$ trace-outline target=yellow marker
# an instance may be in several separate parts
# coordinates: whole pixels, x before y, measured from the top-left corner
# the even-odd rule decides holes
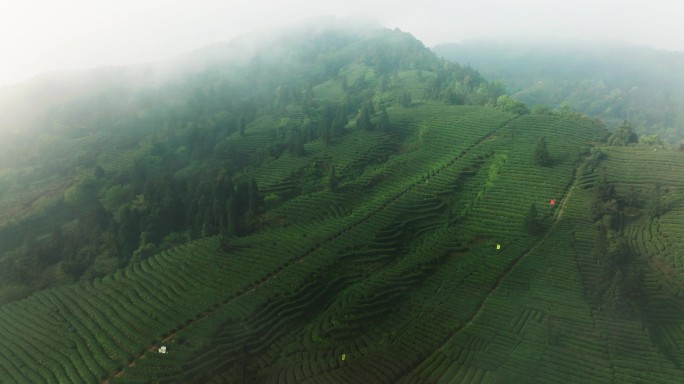
[[[346,354],[343,353],[341,356],[341,360],[344,361],[346,360]]]
[[[499,244],[496,245],[496,250],[500,250],[501,249],[501,245]]]

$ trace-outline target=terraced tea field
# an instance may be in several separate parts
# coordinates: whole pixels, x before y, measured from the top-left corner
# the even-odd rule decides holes
[[[595,232],[590,216],[591,190],[578,187],[577,168],[598,132],[589,120],[566,120],[557,116],[517,116],[488,109],[421,102],[406,108],[395,106],[387,110],[398,136],[376,132],[350,132],[329,147],[317,142],[308,144],[304,157],[284,155],[251,172],[263,190],[273,193],[297,183],[297,177],[318,161],[335,164],[341,183],[335,190],[317,191],[292,198],[265,213],[268,228],[249,236],[234,238],[223,249],[218,238],[206,238],[155,256],[96,281],[42,292],[0,308],[0,376],[3,382],[79,382],[140,383],[156,382],[259,383],[476,383],[531,382],[679,383],[684,375],[681,285],[681,201],[677,199],[684,159],[668,153],[669,171],[658,177],[656,161],[651,176],[632,174],[621,165],[632,155],[629,149],[606,149],[609,178],[645,187],[653,176],[664,181],[670,209],[657,220],[631,220],[624,231],[636,233],[634,246],[652,253],[647,281],[648,316],[618,319],[591,305],[587,298],[598,270],[591,253]],[[537,236],[527,235],[522,223],[532,203],[537,207],[544,230]],[[552,165],[540,168],[531,161],[538,138],[546,137]],[[236,149],[244,141],[267,140],[257,130],[229,140]],[[616,184],[619,193],[628,185]]]

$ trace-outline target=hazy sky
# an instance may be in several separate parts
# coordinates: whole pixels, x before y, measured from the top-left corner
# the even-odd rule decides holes
[[[240,34],[273,25],[289,24],[321,15],[374,17],[381,25],[409,32],[428,45],[484,38],[545,38],[612,39],[651,45],[660,48],[684,51],[684,2],[677,0],[429,0],[398,1],[340,0],[238,1],[194,0],[0,0],[0,85],[23,80],[42,72],[59,69],[80,69],[103,65],[117,65],[146,62],[173,56],[209,44],[228,40]]]

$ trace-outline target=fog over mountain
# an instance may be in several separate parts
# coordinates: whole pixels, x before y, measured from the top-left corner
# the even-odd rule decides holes
[[[684,137],[684,52],[658,50],[647,46],[621,43],[583,42],[558,40],[552,43],[476,41],[458,44],[446,44],[433,47],[433,52],[447,59],[472,66],[483,74],[489,80],[502,82],[511,95],[530,107],[546,105],[557,109],[565,103],[580,112],[600,118],[611,127],[620,125],[627,120],[639,135],[646,135],[643,140],[660,141],[677,147]]]
[[[344,18],[376,20],[379,25],[408,31],[429,46],[443,43],[477,39],[540,39],[573,38],[583,40],[608,39],[643,44],[670,50],[684,50],[682,27],[678,19],[680,5],[673,0],[641,1],[594,0],[568,1],[522,0],[513,3],[499,0],[475,2],[463,1],[429,1],[401,4],[384,0],[370,3],[358,0],[341,2],[298,0],[285,3],[260,0],[248,2],[206,0],[194,1],[170,1],[154,0],[142,2],[127,0],[114,2],[75,0],[48,2],[29,0],[6,5],[0,15],[0,46],[4,57],[0,66],[0,85],[20,82],[47,71],[88,68],[105,65],[126,65],[160,60],[267,27],[296,23],[327,15]]]

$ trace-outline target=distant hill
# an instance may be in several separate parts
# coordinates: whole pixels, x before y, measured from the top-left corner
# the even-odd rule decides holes
[[[93,84],[39,106],[45,113],[33,119],[17,119],[14,156],[4,158],[0,170],[0,297],[0,377],[9,382],[393,383],[436,382],[519,382],[676,383],[684,373],[681,259],[683,153],[651,147],[631,147],[631,129],[623,125],[610,135],[600,121],[572,111],[533,113],[473,69],[439,59],[411,35],[395,30],[330,28],[286,33],[241,57],[234,45],[219,45],[165,67],[165,77],[128,68],[104,70],[103,76],[120,76],[118,81],[101,83],[96,73],[83,74]],[[33,83],[25,89],[38,90],[46,83]]]
[[[618,125],[626,119],[640,135],[659,135],[665,143],[675,147],[684,137],[684,52],[667,52],[643,46],[632,46],[613,43],[585,43],[560,41],[556,43],[492,42],[476,42],[460,44],[448,44],[432,48],[435,53],[450,60],[469,65],[481,72],[489,80],[502,82],[511,93],[530,107],[540,104],[555,108],[566,102],[577,111],[602,118],[612,125]]]

